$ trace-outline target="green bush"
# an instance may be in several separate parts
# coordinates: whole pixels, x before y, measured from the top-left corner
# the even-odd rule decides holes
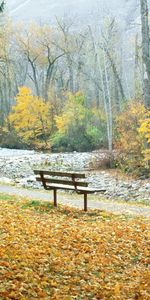
[[[77,151],[81,152],[94,150],[97,148],[102,147],[106,144],[104,143],[102,134],[97,128],[93,127],[84,128],[84,127],[77,127],[73,128],[70,128],[67,133],[61,135],[58,131],[55,135],[52,140],[52,151],[61,152],[68,151],[66,152]]]
[[[102,147],[106,144],[106,121],[105,116],[101,108],[98,110],[94,109],[90,109],[85,105],[87,101],[85,96],[82,92],[78,92],[74,94],[68,93],[66,97],[66,101],[62,112],[60,115],[55,117],[57,132],[52,140],[52,150],[55,151],[90,151]]]
[[[0,134],[0,146],[3,147],[11,149],[26,149],[27,147],[28,146],[24,143],[22,141],[17,135],[14,131],[12,133],[12,131],[10,132],[4,132]]]

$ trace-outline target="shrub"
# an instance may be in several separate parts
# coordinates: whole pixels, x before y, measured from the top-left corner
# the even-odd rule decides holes
[[[82,93],[79,92],[75,94],[68,93],[64,109],[61,115],[56,117],[56,122],[57,132],[52,139],[52,145],[53,143],[52,150],[55,151],[90,151],[105,145],[105,128],[106,123],[104,118],[99,119],[97,115],[91,110],[85,108],[85,104],[86,100]]]
[[[27,144],[23,143],[21,138],[13,131],[7,132],[6,130],[5,132],[1,132],[0,137],[0,146],[5,148],[14,149],[27,149]]]

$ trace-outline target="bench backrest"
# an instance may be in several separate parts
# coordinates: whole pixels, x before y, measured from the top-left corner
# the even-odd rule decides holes
[[[36,180],[42,183],[45,189],[49,189],[49,186],[53,184],[65,185],[74,186],[75,190],[76,189],[79,187],[87,187],[88,185],[88,183],[84,181],[83,181],[84,178],[85,180],[85,174],[79,173],[66,172],[62,172],[43,170],[34,170],[34,173],[37,175]],[[82,179],[82,180],[81,182],[80,179]]]

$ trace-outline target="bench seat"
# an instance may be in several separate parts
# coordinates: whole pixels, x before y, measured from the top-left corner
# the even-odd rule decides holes
[[[47,190],[56,189],[69,190],[76,191],[75,187],[73,186],[68,185],[54,184],[49,184],[47,188]],[[81,187],[77,188],[77,191],[81,193],[85,193],[85,192],[89,194],[95,193],[98,192],[105,192],[106,190],[107,189],[102,189],[86,187]]]

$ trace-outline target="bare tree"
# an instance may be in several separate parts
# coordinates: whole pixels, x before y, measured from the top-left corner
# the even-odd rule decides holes
[[[72,29],[73,21],[71,20],[66,20],[60,21],[57,17],[58,29],[60,30],[61,38],[58,47],[64,51],[66,55],[65,56],[65,62],[64,62],[67,68],[66,73],[68,80],[68,88],[71,92],[75,92],[80,89],[81,78],[82,70],[84,64],[83,57],[84,50],[86,38],[86,33],[82,32],[82,33],[77,32]]]
[[[119,50],[117,46],[116,45],[116,41],[114,41],[116,36],[117,29],[116,28],[116,22],[114,18],[112,19],[110,19],[106,29],[106,33],[104,32],[102,32],[103,41],[102,43],[102,47],[105,52],[111,67],[112,71],[112,75],[111,75],[113,79],[115,92],[115,104],[117,112],[120,112],[121,102],[121,100],[125,102],[126,98],[123,85],[122,82],[121,75],[120,77],[119,70],[120,66],[117,61],[118,61],[119,53],[118,55]],[[117,52],[115,48],[115,47],[117,47]],[[116,58],[117,55],[117,60]]]
[[[31,25],[26,31],[22,33],[22,37],[19,32],[17,35],[17,41],[19,46],[20,52],[25,58],[28,62],[28,75],[31,81],[34,85],[37,96],[41,96],[47,101],[52,77],[57,61],[63,56],[65,55],[65,52],[59,49],[56,44],[55,41],[56,38],[55,33],[49,26],[39,26],[35,24],[33,26]],[[57,38],[58,40],[58,35]]]
[[[97,89],[99,86],[99,92],[102,92],[103,101],[104,105],[105,115],[106,113],[107,131],[108,148],[109,150],[112,157],[112,140],[113,126],[112,107],[112,101],[110,93],[110,89],[108,75],[108,65],[106,57],[106,54],[103,46],[102,52],[103,58],[103,62],[100,61],[97,45],[94,38],[91,27],[89,27],[90,36],[91,36],[94,53],[95,60],[97,68],[97,73],[96,71],[97,79],[99,82]],[[102,66],[103,64],[103,68]]]

